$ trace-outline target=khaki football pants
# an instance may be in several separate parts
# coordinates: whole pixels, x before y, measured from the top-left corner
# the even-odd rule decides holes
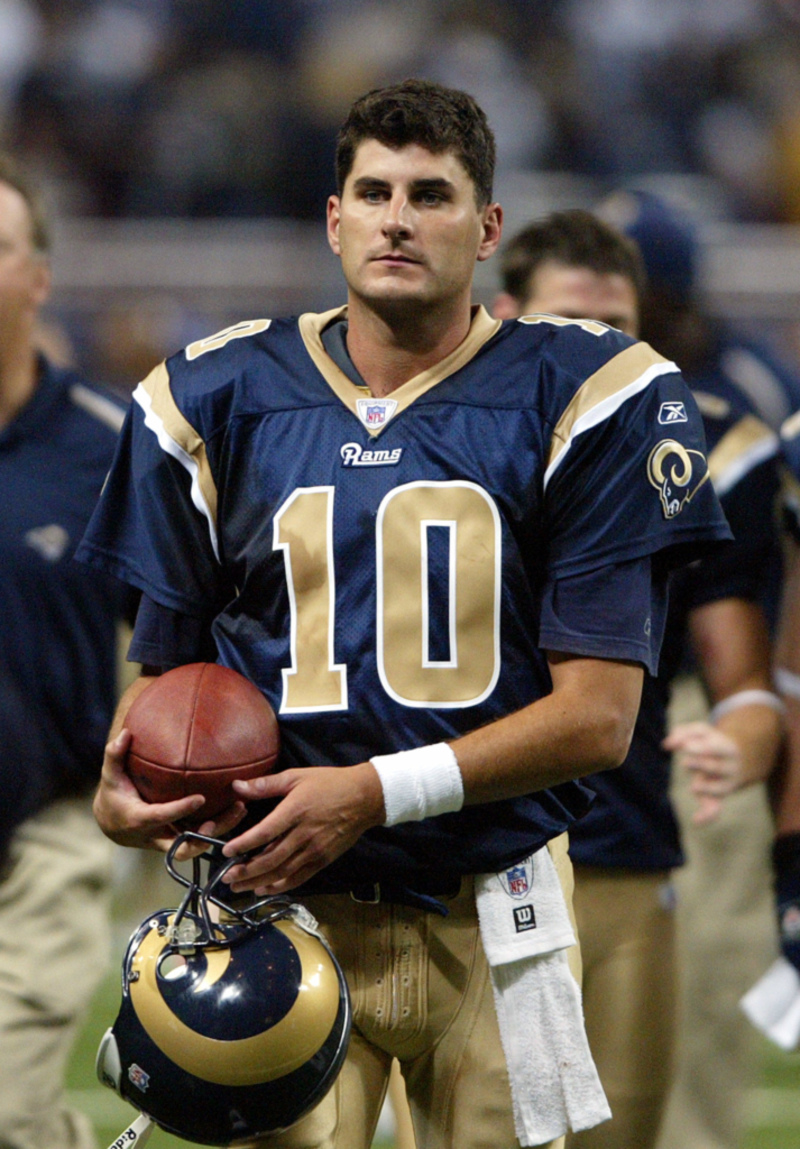
[[[583,996],[587,1033],[598,1071],[612,1111],[612,1119],[592,1129],[566,1137],[568,1149],[651,1149],[655,1144],[670,1083],[675,1007],[674,913],[670,899],[669,871],[641,872],[576,865],[574,902],[583,964]]]
[[[502,1051],[488,967],[480,940],[472,880],[464,879],[460,893],[448,901],[448,918],[401,905],[355,902],[347,895],[308,897],[305,901],[323,930],[347,977],[353,1006],[354,1024],[347,1060],[330,1094],[308,1115],[287,1132],[258,1142],[267,1149],[369,1149],[389,1082],[393,1058],[397,1057],[404,1077],[418,1149],[517,1149],[506,1063]],[[553,853],[566,894],[571,894],[571,874],[565,838]],[[549,1143],[546,1149],[563,1149],[563,1137]]]
[[[113,846],[101,833],[92,816],[89,799],[59,801],[17,829],[0,881],[0,1149],[94,1149],[96,1143],[89,1119],[65,1106],[63,1083],[68,1055],[86,1010],[108,966],[110,942],[109,909]]]

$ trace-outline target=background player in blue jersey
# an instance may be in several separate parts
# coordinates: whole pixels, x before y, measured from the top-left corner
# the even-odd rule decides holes
[[[111,461],[125,407],[108,394],[88,385],[73,371],[55,368],[36,348],[36,319],[50,287],[48,228],[37,195],[7,155],[0,155],[0,626],[0,1065],[0,1143],[9,1149],[41,1149],[44,1145],[89,1149],[96,1144],[88,1119],[64,1105],[64,1072],[71,1045],[108,960],[111,857],[91,815],[91,798],[100,770],[107,726],[115,705],[116,628],[133,594],[128,587],[72,561]]]
[[[493,138],[483,113],[468,95],[425,82],[407,81],[356,100],[337,141],[337,192],[328,203],[328,236],[347,283],[347,307],[289,320],[252,319],[192,345],[160,366],[137,388],[116,461],[81,549],[81,558],[123,577],[144,592],[132,652],[146,667],[117,710],[94,808],[103,829],[119,843],[162,848],[174,839],[174,820],[202,809],[199,797],[161,805],[142,803],[124,772],[126,708],[159,670],[212,653],[256,682],[281,715],[282,772],[236,788],[252,807],[225,854],[257,853],[230,874],[234,891],[297,892],[321,923],[349,977],[356,1019],[348,1059],[334,1092],[275,1145],[368,1147],[395,1055],[401,1063],[420,1148],[556,1144],[567,1127],[585,1128],[606,1117],[565,956],[572,936],[558,879],[570,895],[563,833],[588,808],[588,794],[577,778],[623,761],[633,728],[645,669],[655,671],[665,612],[667,571],[730,534],[708,478],[701,420],[677,369],[652,349],[600,324],[556,320],[501,323],[470,303],[475,261],[490,258],[501,239],[502,210],[492,198]],[[213,827],[229,833],[243,813],[235,807]]]
[[[717,383],[697,397],[704,414],[712,476],[737,540],[728,553],[675,575],[659,676],[645,680],[642,703],[628,757],[621,768],[586,781],[599,795],[590,812],[570,830],[570,852],[575,868],[575,908],[583,960],[587,1032],[612,1109],[612,1121],[568,1138],[568,1144],[595,1149],[644,1149],[655,1144],[669,1085],[676,1005],[674,916],[669,895],[670,872],[683,861],[677,822],[670,800],[670,748],[689,746],[699,757],[687,756],[689,768],[701,762],[698,815],[705,820],[716,813],[723,793],[765,776],[774,758],[780,732],[779,701],[771,692],[769,634],[759,600],[776,537],[773,514],[777,493],[776,436],[759,421],[732,388]],[[495,300],[494,313],[505,317],[540,312],[598,319],[636,336],[646,271],[634,243],[589,212],[574,210],[556,213],[523,229],[506,245],[501,258],[502,291]],[[669,683],[679,669],[685,641],[692,641],[716,712],[715,722],[677,728],[666,742]]]
[[[716,819],[699,824],[693,818],[693,804],[678,775],[674,795],[688,861],[676,878],[679,964],[682,989],[674,1079],[658,1149],[682,1149],[688,1143],[703,1149],[737,1149],[745,1130],[745,1090],[754,1078],[758,1048],[754,1031],[736,1003],[768,965],[776,949],[772,904],[769,852],[773,831],[767,795],[762,785],[747,788],[726,803]],[[637,189],[617,192],[598,206],[598,212],[638,243],[649,277],[642,301],[641,336],[677,362],[702,407],[707,428],[731,393],[741,395],[760,418],[776,432],[785,416],[800,404],[800,376],[776,356],[766,339],[753,340],[734,325],[709,314],[700,290],[701,249],[696,228],[681,208],[654,193]],[[704,714],[705,704],[689,674],[683,676],[675,692],[674,717]],[[780,565],[775,563],[763,597],[771,623],[775,619],[780,588]]]

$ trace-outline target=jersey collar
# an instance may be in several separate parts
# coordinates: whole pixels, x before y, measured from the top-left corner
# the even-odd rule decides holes
[[[490,318],[484,307],[480,305],[474,309],[470,328],[465,338],[458,347],[433,368],[421,372],[391,393],[390,400],[396,405],[392,410],[393,416],[403,411],[419,397],[466,365],[499,329],[502,321]],[[347,316],[347,305],[320,314],[306,313],[299,317],[299,330],[309,355],[327,383],[341,401],[365,427],[371,437],[377,437],[387,424],[388,420],[378,427],[367,427],[360,418],[357,405],[359,399],[364,400],[364,390],[355,386],[327,353],[322,342],[321,333],[333,320]]]

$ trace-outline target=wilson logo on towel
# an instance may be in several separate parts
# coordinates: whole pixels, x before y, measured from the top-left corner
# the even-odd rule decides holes
[[[514,908],[513,912],[516,931],[521,932],[536,928],[536,921],[533,906],[529,905]]]

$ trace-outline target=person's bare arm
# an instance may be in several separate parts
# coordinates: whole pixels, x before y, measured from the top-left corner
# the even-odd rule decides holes
[[[523,709],[451,742],[462,776],[465,804],[484,803],[522,795],[621,764],[626,756],[639,707],[643,677],[642,668],[633,664],[552,654],[550,658],[553,692]],[[229,870],[228,878],[237,892],[250,889],[269,894],[280,893],[303,883],[347,850],[368,828],[384,823],[383,793],[377,771],[369,761],[351,767],[294,769],[250,782],[235,782],[236,791],[245,799],[279,798],[279,805],[258,824],[229,842],[223,851],[228,857],[258,849],[258,854],[246,864]]]
[[[763,611],[755,603],[739,598],[728,598],[696,608],[689,617],[690,635],[713,707],[719,707],[717,717],[712,709],[712,721],[681,724],[673,729],[664,743],[666,749],[680,752],[680,763],[692,774],[691,789],[699,801],[694,821],[701,824],[716,818],[725,796],[746,785],[765,779],[773,769],[781,743],[783,727],[772,686],[770,639]]]

